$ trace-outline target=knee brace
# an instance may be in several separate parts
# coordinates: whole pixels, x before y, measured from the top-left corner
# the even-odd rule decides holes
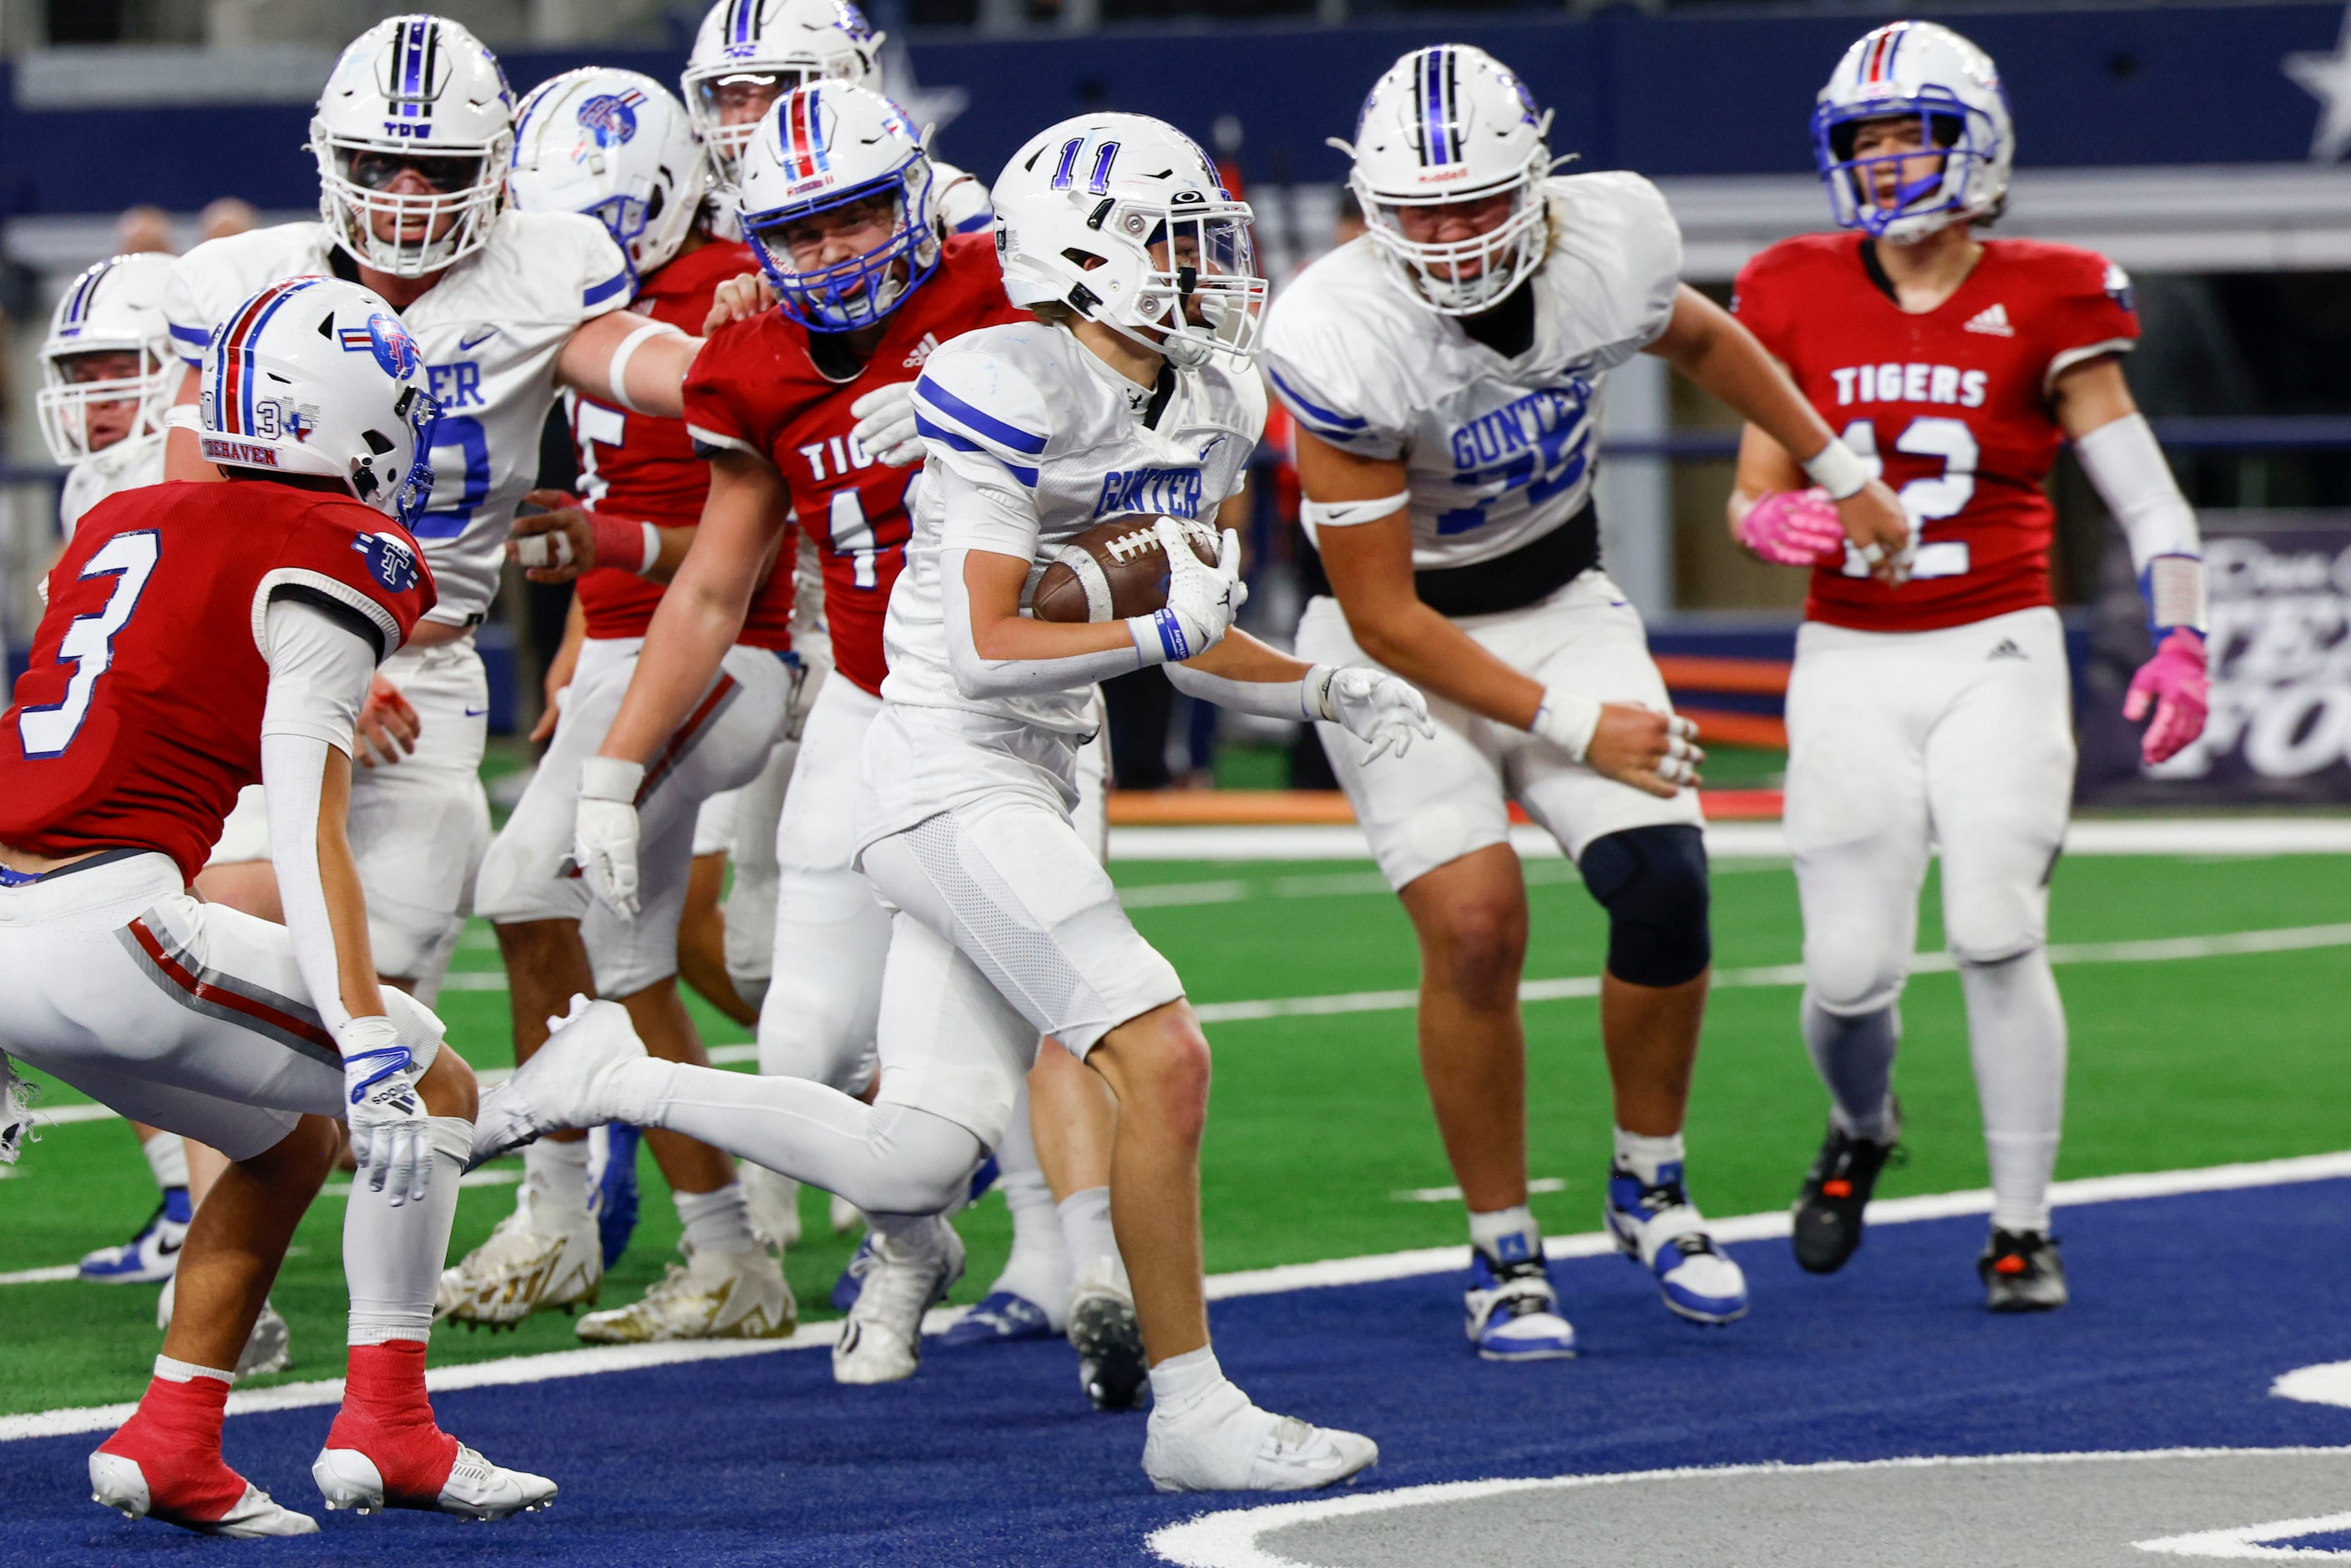
[[[1708,865],[1701,830],[1688,823],[1639,827],[1607,835],[1586,846],[1578,864],[1589,893],[1609,912],[1611,928],[1607,966],[1608,973],[1627,983],[1660,988],[1684,984],[1705,971],[1711,960]]]

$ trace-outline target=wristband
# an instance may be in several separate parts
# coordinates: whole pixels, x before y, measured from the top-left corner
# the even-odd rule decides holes
[[[674,334],[684,336],[677,328],[665,323],[649,322],[630,334],[616,349],[609,364],[607,375],[612,400],[628,412],[641,413],[647,412],[632,402],[627,393],[625,380],[627,368],[634,354],[646,340],[654,336]]]
[[[1181,664],[1194,655],[1181,621],[1174,611],[1164,608],[1151,614],[1127,618],[1126,624],[1144,664]]]
[[[166,430],[186,430],[192,432],[201,431],[202,425],[197,407],[193,404],[180,404],[168,409],[162,423]]]
[[[661,542],[658,528],[653,523],[608,517],[591,512],[590,518],[597,564],[643,577],[657,562]]]
[[[1338,714],[1334,711],[1330,699],[1331,685],[1341,666],[1332,664],[1312,665],[1301,683],[1301,706],[1309,721],[1340,722]]]
[[[1531,727],[1531,733],[1565,751],[1573,762],[1583,763],[1600,719],[1602,704],[1584,695],[1548,690]]]
[[[1832,501],[1842,501],[1860,492],[1872,477],[1867,464],[1840,440],[1834,437],[1821,451],[1802,465],[1813,482],[1826,491]]]
[[[633,803],[644,781],[645,768],[643,764],[619,758],[596,756],[586,759],[580,766],[579,793],[581,799]]]
[[[2144,581],[2144,591],[2148,605],[2150,624],[2159,635],[2166,628],[2183,627],[2201,632],[2206,626],[2206,592],[2202,563],[2198,557],[2167,553],[2150,559]]]

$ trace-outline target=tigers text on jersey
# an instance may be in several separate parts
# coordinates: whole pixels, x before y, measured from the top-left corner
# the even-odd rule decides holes
[[[671,528],[698,526],[709,486],[709,465],[682,421],[631,412],[569,391],[564,396],[578,460],[578,489],[589,509]],[[631,309],[697,336],[702,332],[718,283],[757,268],[747,246],[715,240],[676,257],[647,277]],[[588,636],[601,639],[644,636],[665,587],[621,569],[598,568],[577,583]],[[793,574],[779,568],[755,596],[737,642],[778,652],[791,647]]]
[[[480,620],[495,593],[511,520],[522,496],[536,486],[540,434],[554,397],[556,359],[580,324],[628,304],[629,277],[622,254],[600,222],[577,214],[505,212],[484,248],[455,263],[427,292],[398,314],[421,348],[442,413],[432,432],[433,504],[413,530],[434,570],[442,596],[432,619],[461,626]],[[298,275],[357,276],[323,224],[304,223],[258,230],[203,244],[174,263],[164,303],[175,346],[191,365],[196,363],[213,328],[240,303],[269,283]]]
[[[1408,470],[1416,570],[1466,567],[1513,552],[1574,518],[1588,499],[1596,455],[1597,406],[1606,372],[1658,339],[1671,320],[1683,255],[1678,228],[1656,186],[1634,173],[1612,172],[1548,179],[1552,247],[1526,287],[1535,292],[1534,343],[1514,360],[1471,338],[1458,321],[1419,306],[1368,236],[1343,246],[1309,267],[1272,302],[1266,329],[1266,366],[1273,389],[1301,428],[1339,448],[1372,459],[1403,459]]]
[[[1733,308],[1847,444],[1870,462],[1900,497],[1920,540],[1911,580],[1896,590],[1873,580],[1857,562],[1813,571],[1806,618],[1876,632],[1937,630],[2052,602],[2047,565],[2055,514],[2042,487],[2064,437],[2048,402],[2057,375],[2074,364],[2132,348],[2139,332],[2126,275],[2094,252],[2026,240],[1986,240],[1978,265],[1949,299],[1927,314],[1906,313],[1873,280],[1863,258],[1864,235],[1843,234],[1785,240],[1752,258],[1740,275]]]
[[[68,471],[60,494],[59,518],[63,537],[70,539],[80,518],[101,501],[121,492],[163,483],[166,438],[160,433],[122,440],[78,463]]]
[[[1266,418],[1265,392],[1254,371],[1233,372],[1219,362],[1172,377],[1173,389],[1153,426],[1134,407],[1134,386],[1061,328],[1026,319],[966,335],[932,355],[915,389],[915,407],[931,464],[950,466],[966,478],[1005,494],[1035,519],[1026,553],[1033,564],[1100,521],[1123,515],[1169,516],[1213,523],[1219,504],[1241,488]],[[934,484],[915,487],[907,568],[890,602],[885,632],[890,673],[880,695],[892,703],[968,710],[1081,736],[1095,727],[1092,685],[1048,695],[976,699],[960,693],[949,664],[939,578],[943,549],[956,542]],[[991,539],[986,548],[1009,553],[1012,542]]]
[[[371,639],[380,659],[395,650],[434,601],[434,580],[400,525],[356,500],[267,482],[165,484],[120,494],[91,509],[48,577],[49,597],[14,706],[0,721],[0,843],[55,858],[112,846],[162,851],[191,879],[204,863],[242,786],[259,782],[261,727],[270,674],[259,643],[268,601],[282,593],[317,606]]]
[[[887,318],[884,334],[861,373],[848,382],[832,382],[810,361],[808,331],[772,310],[720,329],[697,358],[685,384],[685,414],[695,438],[707,445],[747,451],[772,462],[786,480],[797,517],[822,552],[826,612],[836,670],[870,693],[879,694],[886,673],[883,625],[910,535],[906,496],[916,469],[886,467],[854,441],[852,405],[876,388],[914,380],[939,344],[978,328],[1030,319],[1006,298],[991,235],[951,235],[935,274]]]

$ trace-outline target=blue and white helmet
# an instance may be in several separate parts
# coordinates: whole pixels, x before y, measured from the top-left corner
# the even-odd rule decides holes
[[[1954,222],[1973,222],[1995,212],[2005,196],[2014,157],[2013,123],[1992,60],[1981,49],[1958,34],[1935,23],[1905,21],[1876,28],[1849,47],[1820,93],[1812,123],[1816,162],[1837,224],[1900,244],[1912,243]],[[1855,131],[1863,121],[1918,118],[1923,147],[1943,152],[1933,175],[1900,185],[1883,204],[1875,193],[1873,173],[1886,166],[1899,183],[1903,153],[1854,158]]]
[[[339,245],[358,261],[395,277],[419,277],[438,271],[486,244],[499,210],[512,141],[513,98],[496,57],[465,27],[448,18],[412,14],[380,21],[346,48],[334,68],[311,122],[309,147],[317,160],[322,186],[321,211]],[[426,173],[431,193],[395,193],[384,188],[406,166]],[[375,234],[377,219],[392,230],[389,239]]]
[[[634,293],[644,277],[671,260],[692,231],[708,179],[702,153],[684,107],[664,85],[637,72],[589,66],[551,78],[527,95],[517,111],[515,146],[507,181],[509,200],[518,212],[579,212],[600,219],[624,252]]]
[[[358,284],[318,277],[298,277],[270,285],[229,313],[213,332],[199,367],[200,447],[207,462],[266,471],[323,476],[344,482],[358,499],[409,527],[425,509],[433,482],[428,434],[439,407],[428,392],[422,351],[389,304]]]
[[[684,101],[709,158],[714,181],[726,186],[738,183],[740,158],[771,102],[804,85],[837,81],[881,91],[883,87],[878,54],[886,35],[873,29],[854,0],[716,0],[699,27],[682,80]]]
[[[1499,62],[1475,47],[1450,44],[1416,50],[1401,57],[1373,87],[1363,106],[1354,141],[1330,141],[1353,161],[1350,182],[1364,214],[1370,237],[1395,267],[1413,300],[1441,315],[1468,315],[1492,308],[1531,275],[1548,252],[1548,208],[1541,183],[1554,162],[1545,141],[1552,115],[1538,110],[1523,82]],[[1400,211],[1507,195],[1510,204],[1499,226],[1452,243],[1414,242],[1402,232]]]
[[[741,157],[739,199],[742,233],[778,296],[778,307],[787,317],[814,331],[835,332],[872,325],[896,308],[936,269],[942,247],[935,210],[935,179],[918,131],[898,106],[870,89],[829,82],[799,88],[773,103]],[[891,237],[875,248],[830,265],[804,270],[783,236],[792,224],[878,197],[894,206]]]
[[[1071,118],[1037,134],[1015,154],[992,189],[997,247],[1008,297],[1016,306],[1058,305],[1108,326],[1183,369],[1195,369],[1217,355],[1243,366],[1255,360],[1267,287],[1254,251],[1252,211],[1226,189],[1212,160],[1189,138],[1164,121],[1136,114],[1101,112]]]
[[[36,400],[41,434],[54,461],[68,465],[89,458],[89,413],[92,405],[137,402],[138,420],[125,438],[158,434],[177,385],[176,359],[162,302],[173,257],[161,252],[117,256],[90,267],[71,282],[55,308],[40,351],[43,382]],[[76,381],[73,361],[92,353],[136,353],[141,366],[135,376]]]

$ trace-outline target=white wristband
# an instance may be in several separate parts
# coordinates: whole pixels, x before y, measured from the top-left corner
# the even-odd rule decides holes
[[[166,413],[163,421],[164,428],[196,432],[202,429],[198,408],[193,404],[173,405]]]
[[[1302,716],[1309,721],[1339,722],[1339,716],[1332,707],[1330,699],[1330,687],[1341,667],[1333,664],[1314,664],[1301,683],[1301,707],[1305,710]]]
[[[1832,500],[1840,501],[1855,495],[1865,487],[1871,478],[1867,464],[1840,440],[1833,437],[1826,446],[1802,465],[1813,482],[1825,490]]]
[[[639,563],[633,570],[636,575],[644,576],[653,569],[659,558],[662,539],[659,528],[654,523],[648,521],[641,524],[643,534],[643,554]]]
[[[2167,553],[2149,561],[2145,580],[2150,625],[2158,629],[2186,627],[2203,632],[2206,626],[2206,589],[2202,562],[2196,557]]]
[[[580,767],[579,793],[581,799],[633,803],[644,779],[645,768],[643,764],[622,759],[595,756],[584,760]]]
[[[686,336],[679,329],[666,323],[652,322],[640,328],[629,335],[614,350],[607,373],[612,400],[628,412],[642,413],[646,412],[629,398],[625,382],[627,368],[634,354],[646,340],[653,337],[669,335]]]
[[[1530,732],[1566,752],[1573,762],[1583,763],[1601,716],[1602,705],[1596,700],[1576,694],[1547,690]]]

